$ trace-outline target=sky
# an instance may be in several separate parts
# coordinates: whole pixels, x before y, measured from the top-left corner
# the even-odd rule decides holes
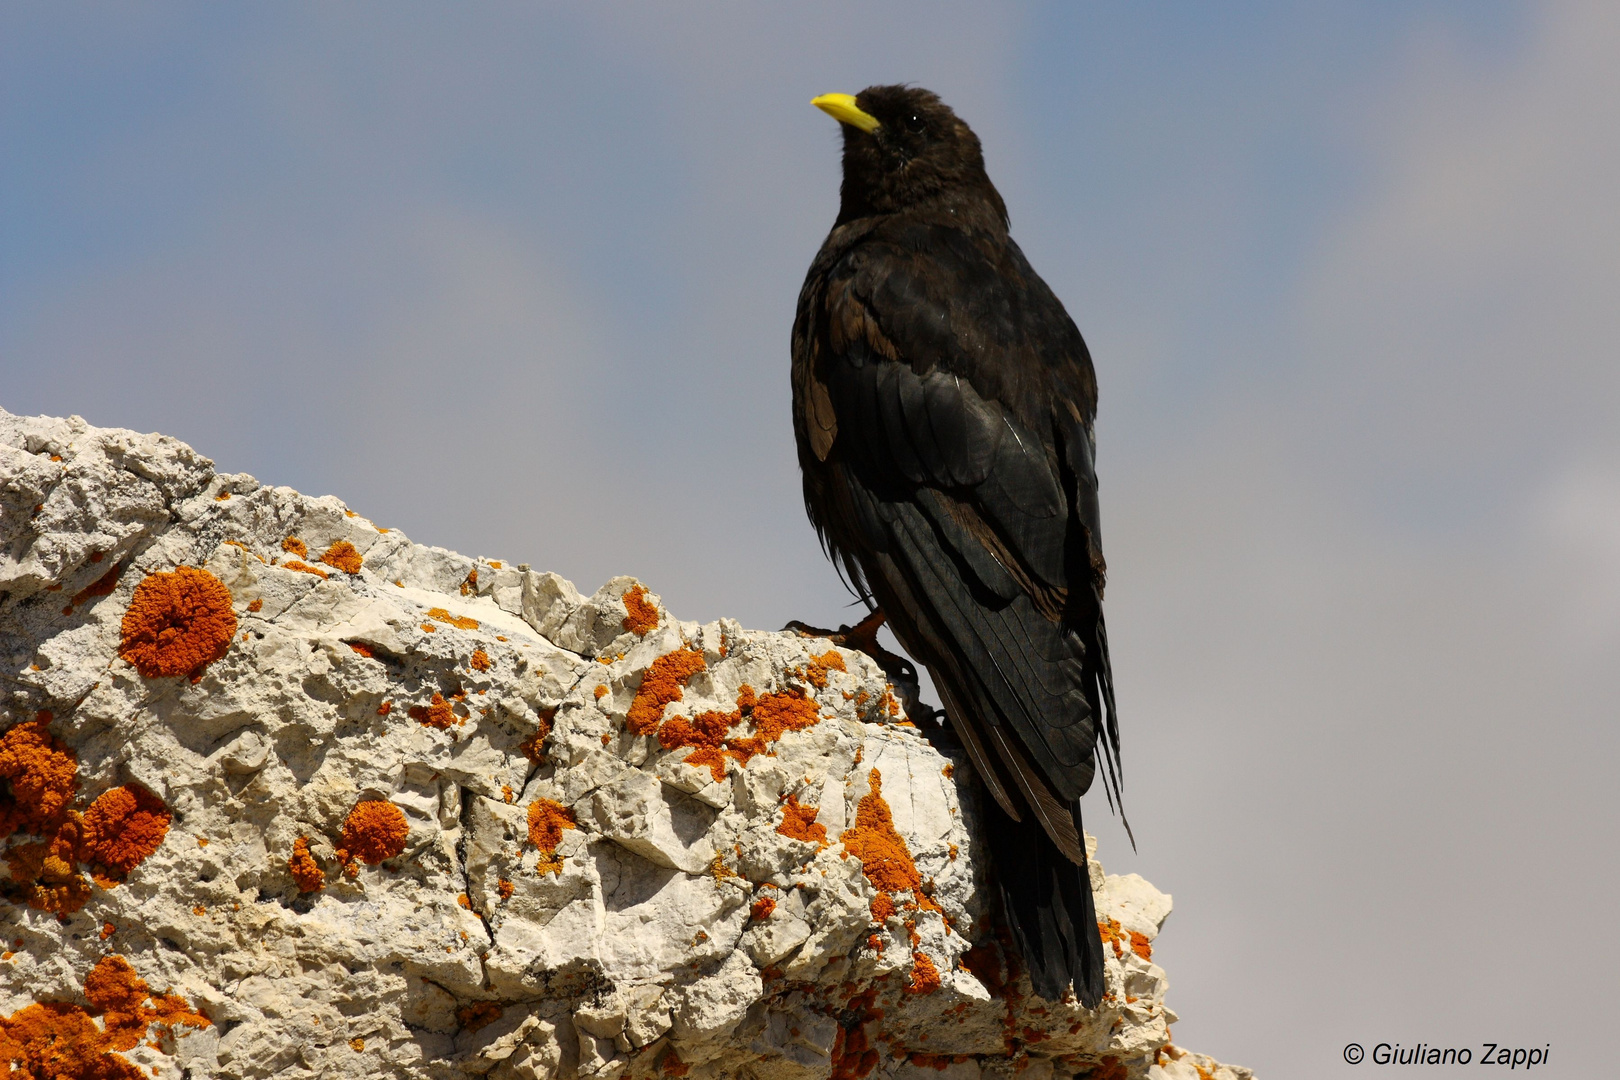
[[[1086,808],[1109,872],[1140,872],[1176,899],[1154,957],[1169,971],[1176,1042],[1273,1077],[1354,1075],[1344,1044],[1553,1045],[1545,1076],[1592,1076],[1620,987],[1617,755],[1620,669],[1620,6],[1595,2],[849,4],[809,5],[7,4],[0,8],[0,407],[175,435],[231,470],[344,501],[418,541],[560,571],[588,592],[615,573],[638,575],[683,619],[835,625],[854,613],[804,518],[789,415],[788,340],[799,284],[837,209],[839,134],[809,97],[903,80],[935,89],[978,131],[1019,242],[1087,335],[1101,383],[1098,457],[1110,584],[1107,600],[1135,854],[1099,797]]]

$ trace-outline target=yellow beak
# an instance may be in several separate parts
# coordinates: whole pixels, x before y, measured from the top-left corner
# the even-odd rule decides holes
[[[854,95],[842,93],[828,93],[812,99],[811,104],[825,112],[841,123],[849,125],[870,134],[881,126],[878,120],[858,107]]]

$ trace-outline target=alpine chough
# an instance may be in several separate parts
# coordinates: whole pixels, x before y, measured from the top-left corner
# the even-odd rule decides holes
[[[827,94],[811,102],[841,122],[843,175],[839,213],[802,286],[792,337],[793,414],[807,513],[827,552],[860,597],[883,612],[902,646],[931,673],[949,723],[994,802],[986,809],[993,861],[1007,918],[1039,995],[1056,1001],[1071,984],[1082,1002],[1094,1007],[1103,993],[1102,953],[1081,826],[1081,803],[1102,758],[1110,806],[1119,800],[1119,740],[1102,603],[1105,580],[1094,464],[1097,385],[1088,349],[1074,322],[1010,236],[1005,204],[986,174],[979,139],[934,93],[908,86],[873,86],[856,95]]]

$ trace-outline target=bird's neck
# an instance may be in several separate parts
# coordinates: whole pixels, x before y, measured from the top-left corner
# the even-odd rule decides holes
[[[977,190],[950,189],[931,196],[902,203],[880,196],[874,199],[867,192],[851,192],[847,183],[841,194],[840,211],[834,228],[869,219],[903,217],[961,229],[966,232],[987,234],[1004,239],[1008,234],[1009,224],[1004,204],[993,188],[987,193]]]

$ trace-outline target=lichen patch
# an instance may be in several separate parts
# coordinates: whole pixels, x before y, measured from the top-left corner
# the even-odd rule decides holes
[[[83,979],[87,1007],[60,1001],[37,1002],[0,1019],[0,1058],[12,1075],[60,1080],[135,1080],[145,1075],[121,1053],[139,1045],[155,1025],[164,1034],[179,1026],[201,1029],[212,1025],[209,1017],[177,995],[154,993],[122,956],[104,956]],[[148,1044],[160,1050],[164,1043],[154,1038]]]
[[[443,730],[456,725],[459,721],[451,706],[440,693],[434,693],[428,706],[411,706],[408,710],[408,715],[425,726]]]
[[[301,836],[294,841],[292,853],[288,860],[289,870],[301,893],[316,892],[325,886],[325,875],[318,863],[310,852],[308,838]]]
[[[339,540],[330,545],[320,557],[320,562],[350,574],[358,574],[362,567],[362,558],[352,543],[347,540]]]
[[[627,713],[627,726],[633,734],[650,734],[656,731],[669,704],[682,699],[685,682],[706,667],[706,662],[701,652],[686,646],[654,659],[644,674],[642,682]]]
[[[143,861],[157,850],[167,833],[171,820],[170,810],[157,796],[138,783],[109,789],[97,798],[85,813],[81,860],[100,870],[110,871],[118,879],[126,877]]]
[[[384,800],[367,800],[358,803],[347,816],[342,829],[340,857],[347,861],[351,858],[357,858],[369,865],[375,865],[402,853],[410,829],[402,811],[392,803]]]
[[[147,575],[137,586],[122,622],[119,655],[135,666],[142,676],[152,678],[191,675],[224,656],[233,638],[237,624],[229,589],[208,571],[182,566],[171,573],[160,572]]]
[[[476,630],[480,625],[478,620],[472,618],[452,615],[447,609],[440,607],[430,608],[427,613],[427,617],[454,627],[465,630]]]
[[[45,834],[53,831],[61,822],[77,791],[77,755],[49,732],[51,713],[42,711],[34,720],[14,725],[0,737],[0,822],[0,841],[17,831]]]
[[[572,810],[550,799],[538,798],[530,806],[528,812],[528,834],[530,842],[538,849],[539,857],[536,867],[537,872],[559,874],[562,868],[562,858],[555,853],[564,831],[578,828]]]
[[[624,629],[639,636],[643,636],[657,627],[658,619],[656,607],[647,601],[647,589],[638,583],[625,592],[622,599],[628,613],[621,624]]]
[[[904,891],[911,892],[918,906],[938,910],[937,904],[923,891],[923,884],[905,840],[894,827],[891,809],[882,796],[880,771],[874,767],[868,773],[869,792],[858,802],[855,827],[842,832],[840,839],[847,852],[856,856],[862,863],[863,872],[879,892],[892,895]]]
[[[776,830],[779,834],[798,840],[815,843],[824,848],[828,845],[826,827],[816,822],[820,809],[816,806],[804,806],[800,804],[796,794],[789,794],[782,807],[783,819]]]

